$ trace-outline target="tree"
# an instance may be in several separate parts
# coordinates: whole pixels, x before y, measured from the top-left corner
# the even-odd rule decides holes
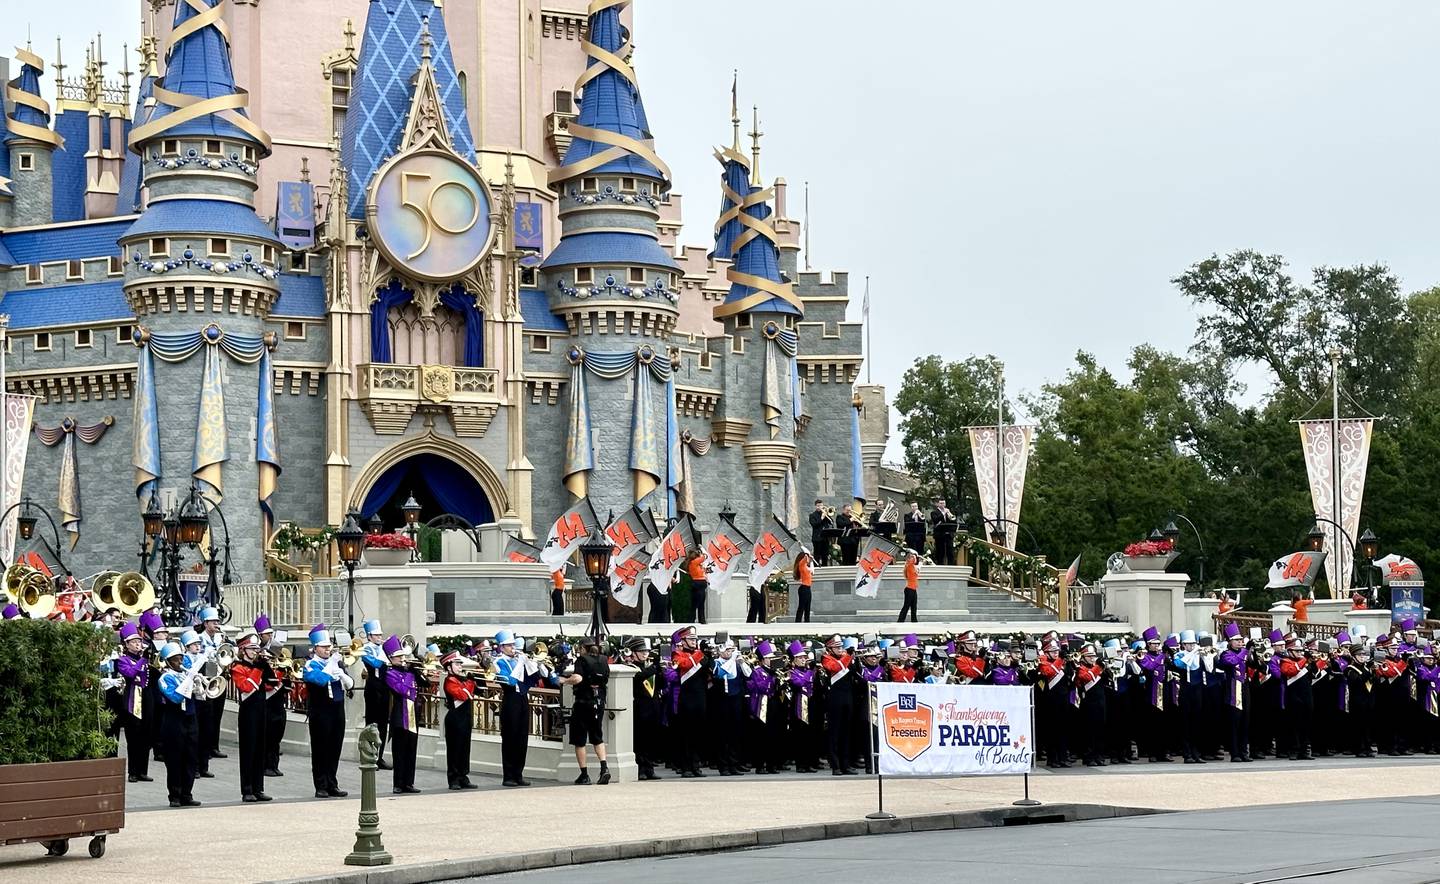
[[[916,360],[904,374],[894,405],[902,417],[899,427],[903,435],[906,467],[917,481],[916,496],[945,496],[957,512],[962,512],[974,474],[967,426],[995,424],[1000,364],[993,356],[972,357],[956,362],[947,362],[934,354]],[[1007,421],[1012,419],[1008,403],[1005,407]]]

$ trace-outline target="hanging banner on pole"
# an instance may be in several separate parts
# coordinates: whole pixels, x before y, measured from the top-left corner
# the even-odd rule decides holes
[[[1298,422],[1314,511],[1317,516],[1339,523],[1351,540],[1357,537],[1373,424],[1372,419],[1343,419],[1338,422],[1339,502],[1340,514],[1335,514],[1336,490],[1335,462],[1336,453],[1331,420],[1307,420]],[[1353,552],[1349,544],[1342,541],[1336,550],[1334,526],[1322,521],[1319,526],[1325,536],[1323,549],[1327,553],[1326,572],[1333,598],[1343,597],[1350,590]]]
[[[999,481],[1001,451],[997,447],[997,428],[993,426],[976,426],[968,428],[971,444],[978,494],[984,519],[992,523],[998,518],[1009,520],[1001,523],[1005,533],[1007,549],[1015,549],[1018,539],[1016,524],[1020,519],[1033,427],[1021,425],[1006,425],[1004,430],[1003,465],[1004,473],[1003,482]],[[1004,489],[1003,509],[999,505],[999,493],[1001,484]]]
[[[3,471],[4,494],[3,499],[7,508],[19,502],[23,496],[23,481],[36,397],[22,394],[6,394],[3,400],[4,404],[3,425],[5,452],[4,463],[0,467]],[[6,562],[14,561],[14,550],[16,541],[19,507],[14,507],[6,516],[0,527],[0,553]]]
[[[1033,767],[1032,689],[1013,686],[917,684],[875,682],[873,713],[879,741],[879,773],[886,776],[925,776],[1027,774]]]
[[[652,530],[653,523],[646,512],[633,505],[629,509],[613,519],[605,530],[613,544],[610,568],[612,594],[619,603],[628,607],[636,607],[639,601],[640,589],[640,579],[646,572],[649,560],[645,547],[654,537]]]

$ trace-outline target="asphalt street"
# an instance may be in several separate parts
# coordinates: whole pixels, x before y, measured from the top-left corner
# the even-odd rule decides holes
[[[685,855],[535,871],[469,881],[556,884],[582,877],[590,884],[643,881],[744,882],[748,884],[809,880],[890,880],[899,875],[909,880],[1019,882],[1053,879],[1072,884],[1126,880],[1202,884],[1314,880],[1390,884],[1440,881],[1440,848],[1433,837],[1440,828],[1440,796],[1263,806],[1266,795],[1235,794],[1239,808],[1155,815],[1074,823],[858,837],[703,855]]]

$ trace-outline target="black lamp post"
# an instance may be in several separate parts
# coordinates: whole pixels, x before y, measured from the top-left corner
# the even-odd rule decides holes
[[[353,637],[355,633],[354,620],[354,573],[362,554],[365,533],[360,527],[358,521],[359,514],[352,510],[347,514],[342,526],[335,535],[339,555],[347,573],[347,630]]]
[[[404,516],[408,534],[412,542],[410,561],[419,561],[418,544],[418,528],[417,524],[422,510],[421,506],[415,499],[412,490],[401,508]]]
[[[1158,527],[1155,527],[1147,536],[1147,540],[1151,542],[1161,542],[1167,539]]]
[[[39,519],[33,513],[38,511],[45,516],[51,527],[54,544],[52,551],[63,574],[69,577],[70,571],[63,561],[57,526],[46,507],[33,502],[28,496],[10,506],[0,514],[0,524],[15,509],[20,508],[21,512],[17,517],[17,534],[19,539],[30,541],[34,536],[34,531]]]
[[[1173,545],[1178,542],[1180,535],[1180,530],[1172,518],[1161,530],[1162,537]]]
[[[719,513],[719,518],[724,522],[733,526],[736,513],[732,510],[728,501],[727,502]]]
[[[1373,603],[1375,592],[1373,584],[1374,568],[1374,561],[1378,556],[1380,539],[1368,527],[1362,532],[1358,542],[1360,555],[1366,560],[1367,564],[1365,569],[1366,573],[1367,599]]]
[[[1310,551],[1318,552],[1323,550],[1327,534],[1321,529],[1320,524],[1325,523],[1334,527],[1352,553],[1352,574],[1355,559],[1361,554],[1356,543],[1339,523],[1333,520],[1316,514],[1314,526],[1305,538]],[[1330,591],[1332,598],[1338,597],[1337,587],[1331,586]],[[1339,576],[1338,558],[1337,565],[1334,573]],[[1339,555],[1342,550],[1336,549],[1335,555]],[[1347,580],[1353,575],[1346,575]]]
[[[198,486],[192,485],[185,500],[166,514],[153,494],[142,516],[143,535],[141,543],[142,572],[147,569],[146,537],[161,553],[161,576],[162,617],[168,625],[179,627],[189,625],[191,618],[178,583],[183,545],[196,550],[210,531],[212,514],[218,516],[224,537],[222,553],[212,536],[208,551],[199,552],[200,563],[208,568],[207,585],[201,597],[196,600],[197,606],[213,606],[217,608],[222,622],[229,622],[229,612],[224,603],[222,585],[228,586],[233,580],[230,565],[231,553],[228,522],[218,504],[208,500],[200,493]],[[223,565],[223,577],[218,573]]]
[[[580,548],[582,563],[587,577],[591,580],[592,616],[588,634],[598,642],[606,636],[608,631],[605,621],[604,606],[610,589],[609,568],[614,544],[597,524]]]
[[[1177,545],[1181,532],[1176,523],[1177,519],[1184,522],[1194,533],[1198,549],[1196,557],[1197,566],[1197,578],[1196,585],[1203,596],[1203,591],[1206,557],[1202,539],[1198,530],[1193,521],[1182,513],[1172,512],[1167,523],[1161,531],[1163,538],[1171,542],[1172,546]]]
[[[1318,552],[1324,549],[1325,534],[1316,523],[1306,537],[1308,549],[1311,551]]]

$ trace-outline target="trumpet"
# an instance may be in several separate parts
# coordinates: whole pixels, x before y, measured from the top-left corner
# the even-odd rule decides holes
[[[339,649],[339,655],[342,665],[347,668],[351,667],[357,662],[364,647],[364,640],[355,637],[349,645],[343,648]]]

